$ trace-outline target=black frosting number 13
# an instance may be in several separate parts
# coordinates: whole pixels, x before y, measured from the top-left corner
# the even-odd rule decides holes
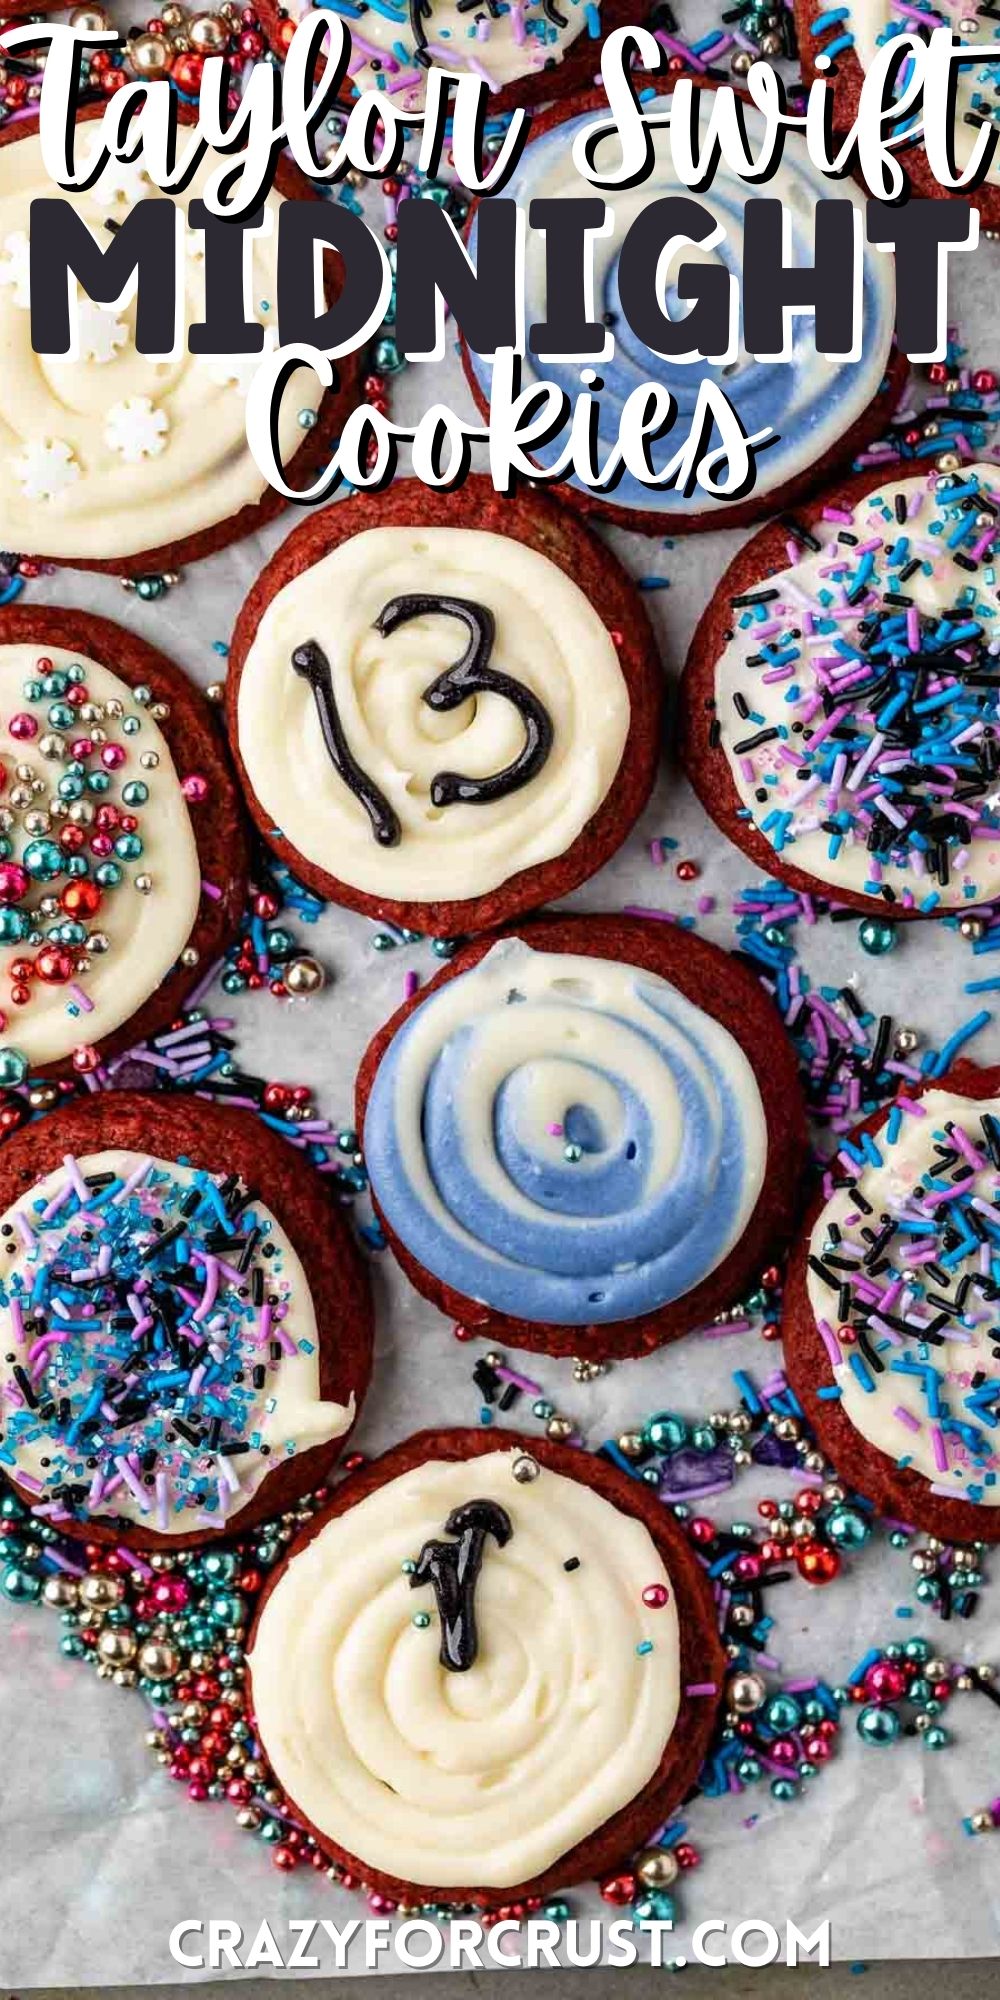
[[[464,626],[468,639],[462,656],[423,691],[422,700],[435,712],[450,712],[478,693],[492,692],[508,700],[518,712],[524,728],[524,742],[517,756],[499,772],[480,779],[447,770],[435,774],[430,785],[431,804],[443,808],[455,803],[486,804],[513,793],[531,781],[543,767],[552,749],[552,722],[543,704],[521,681],[490,666],[495,640],[495,619],[489,609],[471,600],[428,594],[408,594],[395,597],[383,607],[374,627],[385,638],[417,618],[430,615],[450,617]],[[325,746],[336,772],[367,813],[375,840],[385,848],[398,845],[402,836],[399,819],[388,799],[358,762],[350,749],[337,705],[329,659],[316,640],[308,640],[292,653],[292,667],[312,688]]]

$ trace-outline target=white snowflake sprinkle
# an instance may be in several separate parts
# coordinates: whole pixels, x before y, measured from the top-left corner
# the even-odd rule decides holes
[[[102,366],[116,359],[117,350],[124,346],[128,338],[128,328],[117,317],[114,311],[96,304],[88,298],[80,297],[77,303],[80,359],[92,361]]]
[[[10,464],[26,498],[33,501],[51,501],[81,477],[81,469],[74,457],[72,447],[63,440],[48,438],[28,442],[19,454],[11,458]]]
[[[150,397],[134,396],[112,405],[107,413],[104,436],[106,443],[129,463],[139,463],[143,458],[159,455],[165,447],[169,426],[166,412],[155,407]]]
[[[30,308],[30,291],[29,280],[30,258],[29,239],[26,231],[17,231],[4,238],[3,253],[0,257],[0,285],[12,287],[12,298],[14,305],[26,309]]]
[[[107,163],[89,193],[92,199],[102,204],[130,206],[148,194],[153,184],[144,168],[135,162],[119,161],[112,158]],[[91,149],[83,165],[88,170],[93,164],[100,150],[98,146]]]

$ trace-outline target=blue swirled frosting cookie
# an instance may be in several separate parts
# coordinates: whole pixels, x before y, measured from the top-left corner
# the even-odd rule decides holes
[[[752,976],[714,948],[664,926],[613,919],[575,919],[534,926],[525,934],[471,947],[376,1039],[361,1068],[359,1119],[374,1198],[395,1250],[417,1286],[466,1324],[530,1346],[592,1354],[641,1352],[701,1322],[741,1295],[790,1213],[803,1122],[794,1061]]]
[[[778,435],[757,457],[756,482],[748,497],[716,498],[696,487],[690,495],[676,485],[648,486],[626,470],[612,491],[592,492],[574,475],[559,492],[626,525],[656,532],[663,518],[690,529],[735,524],[775,510],[816,483],[830,464],[846,462],[885,426],[906,367],[891,356],[895,303],[894,261],[883,252],[865,250],[862,275],[862,329],[857,360],[839,360],[817,354],[813,316],[802,312],[792,319],[792,357],[787,363],[752,359],[741,344],[735,359],[722,365],[674,361],[656,353],[631,330],[621,308],[618,274],[622,241],[639,216],[656,201],[688,193],[672,166],[668,129],[653,129],[654,166],[638,187],[602,191],[613,217],[610,233],[593,238],[594,318],[603,319],[615,342],[611,358],[593,364],[601,383],[597,459],[602,464],[617,443],[622,410],[630,394],[648,381],[665,385],[677,402],[675,427],[648,447],[653,470],[663,471],[692,432],[700,383],[709,378],[726,394],[750,437],[769,427]],[[789,133],[779,167],[763,188],[746,184],[723,161],[699,201],[725,233],[719,242],[701,250],[680,242],[659,278],[661,300],[670,316],[680,318],[690,309],[678,301],[674,279],[681,264],[710,263],[743,283],[744,203],[762,195],[781,200],[788,221],[788,263],[807,268],[814,263],[815,208],[818,200],[842,200],[858,210],[860,238],[864,237],[864,193],[849,180],[831,183],[813,166],[800,135]],[[534,201],[594,198],[595,192],[573,165],[573,145],[607,108],[602,96],[578,98],[541,121],[504,193],[526,209]],[[525,253],[524,322],[527,328],[546,320],[546,236],[529,230]],[[521,389],[544,380],[558,385],[572,401],[582,392],[581,363],[527,354],[521,362]],[[464,359],[474,393],[483,407],[489,402],[493,363],[466,349]],[[597,170],[612,173],[620,156],[620,141],[612,134],[593,148]],[[566,449],[566,428],[532,453],[539,465],[553,465]],[[756,154],[764,128],[759,113],[744,106],[748,142]],[[476,255],[476,215],[470,228],[470,251]]]

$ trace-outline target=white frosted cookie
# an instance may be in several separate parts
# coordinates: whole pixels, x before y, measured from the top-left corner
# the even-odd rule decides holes
[[[254,1710],[263,1747],[281,1785],[324,1845],[370,1882],[402,1883],[428,1893],[407,1900],[488,1900],[491,1892],[542,1882],[562,1867],[564,1886],[626,1854],[661,1822],[698,1762],[710,1729],[720,1660],[707,1594],[680,1531],[644,1491],[586,1453],[462,1431],[425,1434],[358,1475],[294,1547],[263,1601],[248,1653]]]

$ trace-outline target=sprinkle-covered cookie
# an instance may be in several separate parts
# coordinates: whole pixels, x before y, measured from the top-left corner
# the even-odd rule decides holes
[[[790,1269],[783,1330],[789,1378],[821,1443],[844,1478],[887,1514],[950,1541],[1000,1539],[1000,1073],[962,1061],[942,1078],[867,1121],[843,1141],[829,1182],[805,1223]]]
[[[692,1783],[709,1742],[724,1667],[708,1584],[671,1514],[645,1487],[588,1453],[516,1436],[457,1430],[421,1433],[349,1479],[303,1533],[268,1583],[250,1641],[251,1700],[263,1747],[280,1783],[326,1852],[370,1886],[403,1902],[493,1903],[554,1892],[617,1867],[661,1825]]]
[[[902,917],[945,915],[1000,895],[1000,609],[993,556],[1000,537],[1000,476],[992,465],[971,465],[956,472],[870,471],[810,504],[798,523],[771,524],[742,549],[722,579],[695,633],[686,668],[680,725],[684,765],[708,812],[753,861],[805,891],[824,890],[840,902],[870,910],[877,904]]]
[[[0,545],[79,566],[129,573],[173,569],[235,541],[279,513],[285,502],[262,478],[245,439],[245,400],[259,356],[198,356],[186,351],[187,327],[205,316],[205,236],[186,227],[182,350],[171,360],[141,355],[135,347],[135,298],[117,307],[99,305],[80,295],[77,358],[41,357],[31,347],[29,264],[31,202],[54,191],[43,164],[36,118],[0,129],[0,344],[4,357],[0,394]],[[299,371],[283,397],[278,422],[279,446],[292,483],[315,476],[357,395],[357,360],[338,361],[339,388],[321,400],[320,386],[309,371]],[[102,242],[146,196],[168,201],[139,166],[111,161],[88,191],[61,193]],[[253,313],[265,329],[276,323],[277,233],[273,228],[252,238]],[[264,205],[275,221],[283,200],[316,198],[307,180],[284,159]],[[177,204],[185,211],[220,164],[211,152],[192,176]],[[86,128],[105,108],[97,104],[81,111],[76,144],[79,165],[98,144]]]
[[[454,74],[473,74],[490,85],[489,115],[494,117],[518,105],[538,103],[590,84],[599,71],[602,42],[614,28],[642,21],[649,12],[649,0],[511,0],[511,4],[469,4],[469,0],[327,0],[331,12],[342,15],[352,37],[351,94],[380,90],[401,114],[423,108],[426,69],[431,60]],[[258,15],[275,49],[284,53],[309,0],[260,0]]]
[[[865,74],[883,48],[898,36],[947,28],[965,46],[985,43],[995,52],[997,42],[996,19],[988,0],[933,0],[933,4],[910,5],[910,0],[845,0],[833,6],[825,0],[793,0],[799,56],[807,85],[821,77],[831,85],[832,117],[835,130],[848,131],[856,121]],[[1000,67],[995,56],[984,50],[983,59],[953,70],[954,118],[951,139],[955,165],[960,171],[969,164],[981,127],[996,120]],[[898,152],[913,193],[924,198],[949,198],[969,201],[981,212],[985,228],[1000,228],[1000,167],[995,158],[981,186],[953,191],[943,187],[933,174],[924,146],[915,142]],[[827,58],[822,68],[817,68],[817,57]]]
[[[752,360],[744,351],[724,366],[673,361],[653,351],[631,331],[621,309],[618,260],[626,233],[653,203],[688,193],[672,166],[668,130],[653,131],[654,169],[639,187],[605,194],[614,218],[610,233],[593,239],[595,317],[604,321],[616,343],[612,358],[593,364],[600,382],[597,459],[602,466],[617,447],[622,408],[630,394],[649,382],[661,383],[676,401],[675,425],[647,448],[653,471],[664,472],[690,438],[699,383],[708,376],[725,392],[749,436],[769,425],[778,434],[758,456],[752,493],[719,499],[684,481],[653,487],[626,470],[607,491],[593,490],[571,476],[558,487],[560,498],[640,532],[707,530],[740,525],[788,505],[879,436],[898,400],[907,365],[892,349],[896,280],[891,256],[868,250],[862,274],[862,331],[859,358],[843,362],[817,354],[812,316],[794,317],[792,356],[786,363]],[[533,124],[531,138],[504,194],[526,208],[534,200],[594,198],[594,190],[572,165],[572,146],[608,107],[602,91],[555,106]],[[790,262],[811,267],[814,255],[815,203],[839,199],[854,206],[863,240],[864,193],[850,181],[829,182],[812,165],[800,134],[788,133],[780,166],[768,182],[768,194],[782,201],[791,233]],[[756,193],[722,163],[698,199],[725,233],[721,241],[697,255],[724,270],[743,287],[743,207]],[[526,325],[546,318],[546,247],[542,232],[528,232],[524,288]],[[522,387],[541,379],[557,384],[572,401],[582,392],[580,363],[527,355],[521,365]],[[480,410],[489,408],[492,364],[462,345],[466,372]],[[619,141],[610,136],[593,149],[599,167],[612,171],[620,157]],[[541,466],[554,464],[566,451],[567,432],[533,454]],[[760,144],[761,118],[749,103],[744,110],[749,144]],[[474,207],[469,224],[470,251],[475,252],[478,214]],[[677,310],[672,270],[660,275]],[[674,262],[692,261],[690,249],[681,245]],[[710,79],[698,79],[698,89],[714,89]],[[721,480],[725,469],[720,459],[713,472]]]
[[[239,796],[222,739],[204,694],[154,648],[111,622],[79,611],[14,606],[0,611],[0,1076],[16,1084],[30,1071],[59,1074],[71,1063],[84,1070],[169,1023],[233,935],[246,897],[247,847]]]
[[[805,1127],[795,1060],[754,977],[716,948],[668,926],[613,917],[550,919],[464,951],[380,1031],[362,1060],[356,1113],[376,1205],[397,1258],[419,1290],[476,1333],[516,1345],[595,1358],[643,1353],[704,1323],[749,1288],[795,1213]]]
[[[111,1093],[51,1115],[15,1134],[0,1156],[0,1469],[25,1501],[65,1531],[139,1547],[189,1547],[278,1513],[323,1481],[357,1414],[371,1369],[372,1321],[366,1277],[346,1224],[316,1172],[257,1120],[196,1100]]]
[[[323,896],[421,932],[447,936],[488,928],[565,893],[596,871],[619,847],[649,797],[658,761],[663,680],[652,632],[637,588],[611,554],[570,513],[528,490],[505,500],[484,477],[470,477],[456,494],[435,493],[407,480],[380,497],[355,496],[313,517],[290,535],[261,575],[236,621],[227,686],[229,732],[251,810],[264,837],[300,878]]]

